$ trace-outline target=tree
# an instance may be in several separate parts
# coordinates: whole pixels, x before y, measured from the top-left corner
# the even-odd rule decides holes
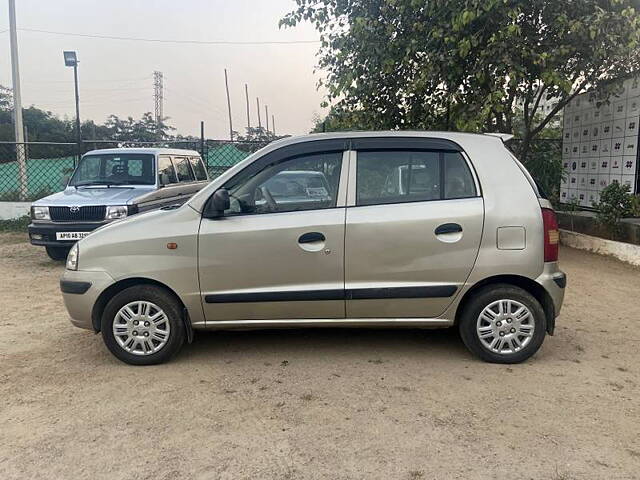
[[[110,115],[104,124],[98,124],[92,120],[83,121],[81,127],[82,136],[85,141],[94,140],[110,140],[128,142],[158,142],[175,138],[169,133],[176,129],[167,124],[168,117],[164,118],[158,125],[150,112],[145,112],[139,120],[129,117],[123,120],[115,115]],[[43,110],[32,105],[27,108],[23,108],[23,118],[29,141],[54,142],[75,142],[75,124],[73,120],[60,118],[52,112]],[[14,141],[13,116],[13,103],[12,90],[0,85],[0,141]]]
[[[241,135],[237,132],[234,131],[233,138],[240,142],[265,142],[267,143],[279,138],[282,138],[282,136],[275,136],[272,131],[268,131],[263,127],[245,127],[246,135]]]
[[[297,0],[297,8],[281,19],[280,26],[293,26],[303,21],[311,21],[320,33],[319,67],[325,70],[329,99],[339,111],[350,112],[361,127],[372,129],[450,129],[468,131],[513,131],[517,104],[522,106],[522,138],[520,155],[525,162],[532,142],[572,98],[590,88],[602,88],[604,102],[616,86],[609,80],[636,72],[640,66],[640,19],[637,0]],[[557,104],[548,112],[540,113],[542,100],[553,100]]]
[[[12,89],[0,85],[0,111],[10,111],[13,107],[13,93]]]

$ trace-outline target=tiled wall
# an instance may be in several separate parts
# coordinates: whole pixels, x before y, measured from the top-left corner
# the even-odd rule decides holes
[[[582,206],[592,206],[593,202],[599,201],[599,194],[602,189],[613,182],[629,185],[632,192],[637,193],[639,124],[640,120],[640,78],[624,80],[624,90],[619,96],[611,96],[608,103],[601,103],[599,107],[596,93],[586,93],[578,96],[564,108],[563,131],[563,164],[566,174],[560,189],[561,203],[577,198]]]

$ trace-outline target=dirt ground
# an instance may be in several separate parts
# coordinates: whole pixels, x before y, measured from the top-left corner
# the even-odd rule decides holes
[[[122,364],[109,354],[99,337],[70,325],[57,288],[63,267],[48,260],[43,251],[24,242],[23,236],[3,233],[0,237],[0,440],[0,478],[189,479],[353,478],[372,479],[623,479],[640,478],[640,271],[614,260],[564,248],[560,260],[570,279],[566,299],[554,338],[549,336],[536,356],[525,364],[510,366],[489,365],[476,360],[466,351],[455,331],[393,330],[311,330],[199,334],[170,364],[140,369]]]

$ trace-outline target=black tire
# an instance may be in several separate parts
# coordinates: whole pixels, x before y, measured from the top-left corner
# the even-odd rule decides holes
[[[169,291],[159,287],[148,285],[139,285],[130,287],[116,294],[107,304],[104,310],[101,321],[101,331],[104,342],[113,355],[123,362],[133,365],[150,365],[162,363],[168,360],[180,350],[186,337],[184,324],[181,316],[182,306],[177,298]],[[113,324],[117,314],[125,305],[137,301],[144,301],[152,303],[163,310],[170,327],[168,339],[164,345],[157,352],[141,355],[128,352],[116,339],[113,329]],[[119,338],[126,340],[127,336]]]
[[[46,246],[46,253],[52,260],[57,261],[66,261],[68,254],[70,250],[70,247],[66,247]]]
[[[522,362],[534,355],[543,343],[546,333],[546,317],[542,306],[534,296],[519,287],[507,284],[496,284],[484,287],[477,291],[464,307],[459,323],[459,329],[463,342],[470,351],[485,361],[493,363],[510,364]],[[494,302],[505,299],[516,301],[528,308],[533,318],[533,325],[534,329],[532,337],[524,347],[518,350],[506,353],[498,353],[491,350],[480,338],[476,328],[479,316],[483,310]],[[490,337],[486,340],[492,342],[498,337]],[[523,337],[518,338],[524,342]]]

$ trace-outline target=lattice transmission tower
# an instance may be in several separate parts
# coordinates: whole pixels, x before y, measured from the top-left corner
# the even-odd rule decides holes
[[[163,73],[159,71],[154,71],[153,79],[154,85],[154,103],[155,121],[157,126],[159,126],[164,118],[163,111]]]

